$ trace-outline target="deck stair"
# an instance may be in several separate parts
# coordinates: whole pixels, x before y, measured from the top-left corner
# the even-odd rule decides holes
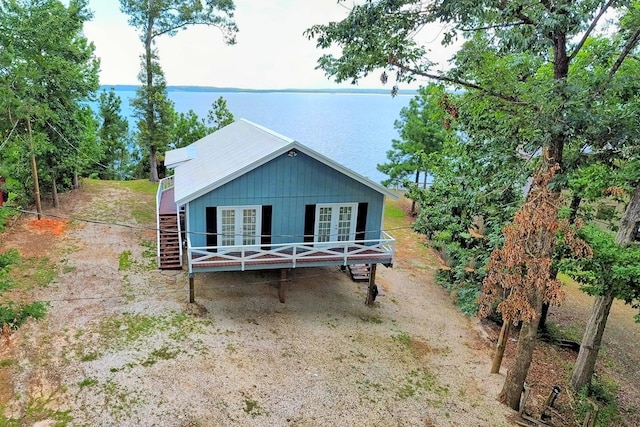
[[[160,247],[160,269],[181,269],[179,230],[178,227],[178,219],[176,214],[161,214],[159,218],[160,237],[159,241]]]
[[[348,271],[352,281],[357,282],[368,282],[370,278],[370,264],[355,264],[351,265],[347,265]]]

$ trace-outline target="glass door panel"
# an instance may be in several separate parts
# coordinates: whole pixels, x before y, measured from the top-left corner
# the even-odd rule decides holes
[[[357,204],[353,203],[349,204],[324,204],[316,206],[316,216],[315,237],[314,241],[318,243],[336,241],[347,241],[355,239],[355,231]]]
[[[250,246],[259,245],[261,229],[261,207],[257,206],[251,206],[249,207],[224,207],[220,208],[218,228],[220,232],[218,235],[218,242],[219,246]]]
[[[218,244],[221,246],[232,246],[236,244],[236,213],[235,209],[221,209],[220,243]]]
[[[243,209],[242,220],[242,245],[254,245],[258,244],[257,238],[258,236],[257,213],[257,209],[253,208],[248,209]]]

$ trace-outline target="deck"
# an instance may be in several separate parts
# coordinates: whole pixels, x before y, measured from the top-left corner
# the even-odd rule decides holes
[[[177,215],[178,211],[178,208],[174,200],[174,188],[172,187],[161,192],[160,197],[159,210],[158,208],[159,215]]]
[[[266,245],[259,248],[252,246],[206,247],[188,247],[189,273],[216,271],[238,271],[264,269],[275,269],[337,265],[368,264],[381,264],[389,266],[393,264],[395,240],[385,233],[384,238],[377,240],[333,242],[322,243],[321,245],[310,243],[296,243],[273,245]]]

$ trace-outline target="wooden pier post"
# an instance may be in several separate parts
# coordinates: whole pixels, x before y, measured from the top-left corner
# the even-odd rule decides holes
[[[194,279],[194,274],[190,274],[189,277],[189,303],[193,303],[195,302],[195,298]]]
[[[366,302],[365,300],[366,305],[372,305],[378,293],[377,287],[375,283],[376,271],[377,264],[374,263],[370,265],[370,272],[368,288]]]
[[[287,269],[281,269],[281,273],[280,278],[278,285],[278,296],[279,300],[281,303],[285,303],[285,292],[284,285],[287,279]]]

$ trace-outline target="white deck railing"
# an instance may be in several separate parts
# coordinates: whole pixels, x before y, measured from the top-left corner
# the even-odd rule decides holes
[[[373,260],[384,257],[386,262],[393,263],[395,248],[395,239],[383,231],[383,238],[374,240],[342,241],[316,243],[312,242],[247,246],[191,247],[190,236],[187,234],[189,273],[192,273],[194,268],[221,268],[231,265],[244,271],[247,265],[260,265],[266,267],[275,264],[286,264],[294,268],[297,264],[318,263],[326,262],[332,264],[347,265],[359,260]]]

